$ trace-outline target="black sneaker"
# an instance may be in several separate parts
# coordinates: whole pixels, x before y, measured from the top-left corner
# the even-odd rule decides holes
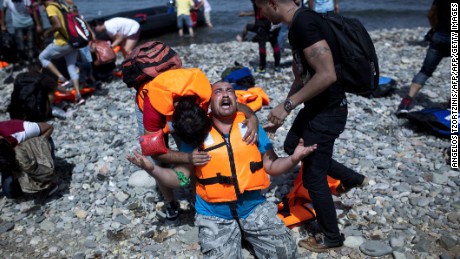
[[[336,189],[336,192],[338,196],[339,196],[348,192],[352,189],[355,188],[362,188],[368,185],[369,185],[369,178],[366,176],[364,176],[362,183],[353,187],[347,187],[341,183],[339,185]]]
[[[397,111],[396,110],[396,115],[399,116],[400,116],[409,112],[409,111],[413,106],[413,98],[409,97],[406,97],[402,99]]]
[[[175,201],[170,202],[166,203],[165,207],[166,221],[172,222],[176,222],[178,220],[179,212],[178,207],[179,209],[179,204]]]

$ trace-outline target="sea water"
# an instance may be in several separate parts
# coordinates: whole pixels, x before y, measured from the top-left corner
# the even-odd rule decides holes
[[[368,30],[399,28],[428,27],[429,25],[427,18],[428,11],[433,0],[387,0],[383,1],[369,0],[339,0],[340,13],[346,16],[357,18],[361,21]],[[236,35],[242,31],[244,25],[254,21],[254,17],[239,17],[238,14],[242,11],[252,11],[252,4],[250,0],[208,0],[212,8],[211,17],[214,28],[201,27],[196,29],[194,39],[179,39],[176,31],[154,38],[163,41],[171,45],[180,45],[194,43],[216,43],[234,40]],[[104,0],[100,1],[92,0],[74,0],[81,14],[88,20],[113,14],[118,12],[141,9],[161,5],[168,5],[170,0]],[[44,21],[48,24],[45,16]]]

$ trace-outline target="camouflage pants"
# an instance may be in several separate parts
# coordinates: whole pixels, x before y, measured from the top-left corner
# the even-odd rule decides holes
[[[252,245],[257,258],[277,258],[281,259],[290,258],[295,258],[297,249],[295,240],[288,229],[277,215],[277,207],[273,202],[266,201],[261,204],[245,219],[232,220],[228,220],[212,216],[208,216],[197,214],[195,220],[195,224],[199,229],[199,236],[201,248],[204,258],[243,258],[242,249],[242,237]]]

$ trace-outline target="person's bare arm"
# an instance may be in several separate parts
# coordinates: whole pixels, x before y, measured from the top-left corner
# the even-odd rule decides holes
[[[293,94],[289,97],[294,107],[315,97],[325,90],[333,83],[337,80],[332,54],[328,44],[324,39],[304,49],[303,52],[307,61],[313,69],[315,73],[303,86],[300,90]],[[281,103],[272,110],[268,116],[269,121],[276,125],[282,125],[288,114],[284,108],[284,103]]]
[[[191,153],[187,153],[179,151],[175,151],[168,148],[168,152],[164,154],[153,156],[154,159],[157,159],[165,163],[178,164],[187,164],[189,163],[194,165],[197,166],[203,165],[209,162],[210,158],[210,155],[206,152],[196,149]],[[144,129],[144,134],[152,134],[155,132],[151,132]]]
[[[176,166],[173,168],[164,168],[154,164],[146,157],[141,154],[136,150],[131,154],[126,157],[130,162],[142,168],[153,177],[161,184],[168,187],[173,188],[177,188],[181,187],[181,181],[179,178],[177,173],[183,173],[184,176],[190,178],[191,173],[193,173],[194,169],[192,165],[185,165],[187,164]]]
[[[113,48],[119,45],[123,40],[123,36],[119,33],[118,32],[115,36],[115,38],[114,38],[112,43],[111,46]]]
[[[6,25],[6,12],[7,8],[0,8],[0,25],[1,31],[5,31],[7,30]]]
[[[63,30],[63,26],[60,21],[58,16],[51,16],[49,19],[51,23],[52,26],[44,32],[44,36],[47,37],[53,33],[57,31],[61,31]]]
[[[303,139],[300,139],[298,144],[294,152],[291,156],[281,158],[277,156],[273,149],[267,150],[263,157],[263,163],[265,171],[270,175],[275,176],[280,175],[285,173],[298,164],[302,159],[310,154],[316,150],[317,144],[306,147],[305,148]]]
[[[247,16],[253,16],[256,14],[252,11],[250,12],[240,12],[239,15],[240,17]]]
[[[197,10],[204,6],[204,0],[201,0],[197,6],[194,8]]]
[[[33,20],[34,20],[36,32],[39,34],[43,33],[43,25],[42,20],[38,13],[35,9],[36,5],[32,5],[28,7],[29,9],[29,11],[32,15]]]
[[[40,136],[50,137],[54,129],[53,126],[47,123],[43,122],[38,122],[37,124],[39,125],[40,131]]]
[[[328,44],[325,40],[322,40],[303,50],[304,55],[306,59],[309,64],[313,69],[315,73],[305,85],[298,92],[294,94],[290,97],[293,102],[295,106],[311,99],[318,95],[322,92],[326,90],[330,85],[337,81],[334,64],[331,51]]]

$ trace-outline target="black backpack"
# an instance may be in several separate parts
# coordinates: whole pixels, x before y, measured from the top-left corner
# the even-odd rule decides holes
[[[17,50],[16,43],[14,37],[14,36],[7,32],[0,32],[0,61],[8,62],[9,63],[13,63],[17,61]]]
[[[42,86],[40,82],[44,76],[43,75],[37,76],[33,76],[29,73],[25,72],[18,75],[15,80],[13,92],[11,96],[11,101],[8,110],[11,119],[18,119],[36,122],[42,122],[47,120],[51,114],[50,103],[48,99],[47,92]]]
[[[324,21],[328,24],[335,38],[339,51],[340,60],[338,65],[336,65],[336,72],[338,80],[343,86],[346,92],[352,93],[364,96],[370,96],[375,89],[379,86],[379,70],[378,59],[373,42],[367,31],[360,21],[353,18],[349,18],[333,13],[327,13],[325,14],[317,14],[322,16]],[[304,7],[301,11],[309,11],[316,14],[318,13]]]

